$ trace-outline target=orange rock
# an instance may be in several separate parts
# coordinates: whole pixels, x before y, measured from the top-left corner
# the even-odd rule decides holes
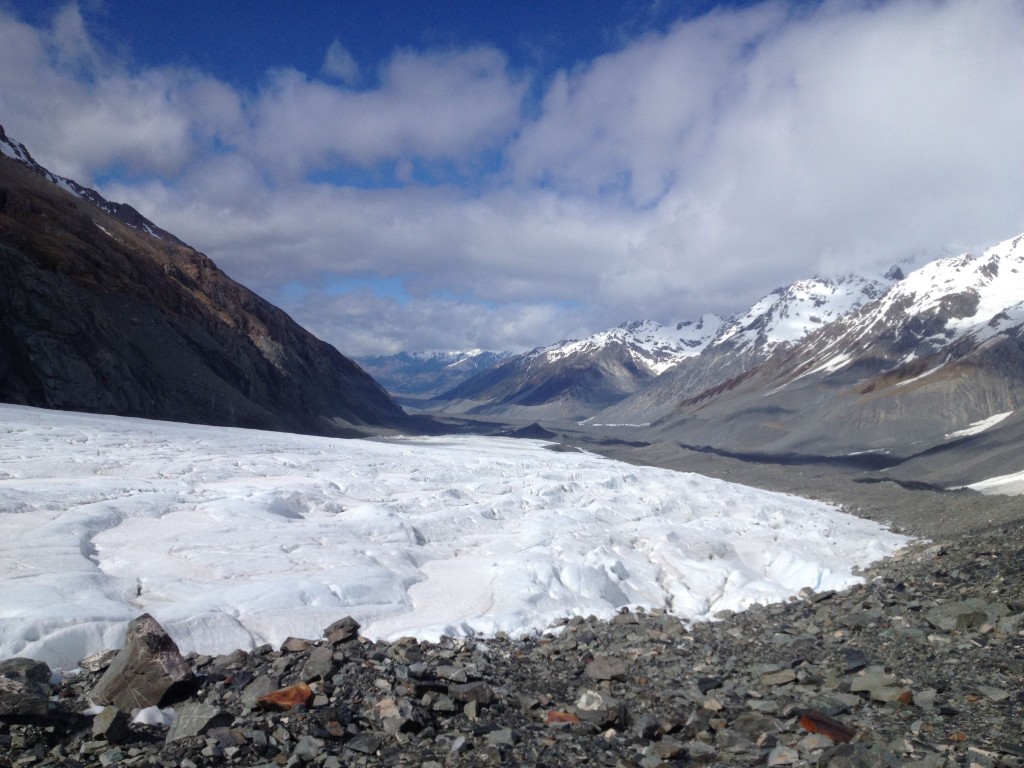
[[[314,691],[305,683],[300,683],[271,692],[257,699],[257,705],[262,708],[283,711],[289,710],[300,704],[308,706],[314,698]]]
[[[552,710],[547,713],[546,721],[548,725],[552,725],[567,724],[572,725],[579,724],[579,719],[571,713]]]
[[[801,717],[799,723],[806,730],[812,733],[821,734],[826,736],[836,743],[847,743],[856,735],[856,731],[839,721],[816,710],[806,710]]]

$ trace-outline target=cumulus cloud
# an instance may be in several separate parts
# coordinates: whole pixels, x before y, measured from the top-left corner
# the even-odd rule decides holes
[[[228,137],[238,129],[241,116],[241,97],[219,80],[192,69],[161,68],[132,72],[125,63],[99,50],[89,38],[77,6],[68,6],[56,15],[50,28],[38,30],[0,14],[0,115],[9,133],[27,143],[38,160],[88,185],[95,174],[117,166],[137,175],[154,173],[172,177],[194,162],[211,142]]]
[[[1015,0],[936,0],[776,2],[718,11],[624,43],[620,49],[564,72],[525,75],[498,49],[484,45],[448,50],[399,50],[362,71],[338,40],[329,47],[320,74],[286,68],[268,71],[253,91],[242,91],[204,72],[178,67],[138,68],[98,46],[73,5],[42,29],[0,13],[0,122],[52,169],[85,182],[127,168],[103,183],[104,194],[130,203],[215,259],[233,276],[268,296],[348,352],[479,347],[523,349],[644,317],[671,322],[709,312],[734,313],[778,285],[815,273],[885,266],[909,254],[935,255],[985,246],[1024,230],[1024,99],[1024,6]],[[401,286],[402,298],[371,290],[373,275]],[[423,168],[446,169],[424,180]]]
[[[833,3],[798,11],[782,4],[768,4],[737,12],[720,12],[676,26],[664,36],[649,37],[582,70],[559,77],[547,95],[542,116],[527,128],[510,152],[518,179],[540,181],[572,194],[615,196],[626,205],[655,207],[655,223],[641,258],[659,271],[657,253],[674,248],[678,265],[715,264],[708,289],[743,272],[759,279],[776,273],[780,280],[845,259],[889,258],[912,249],[982,243],[1021,226],[1021,207],[1011,190],[1021,182],[1022,146],[1010,138],[1024,126],[1024,103],[1017,96],[1024,81],[1020,4],[1011,2],[989,2],[983,14],[971,3],[895,2],[878,4]]]
[[[270,75],[251,112],[251,137],[239,147],[253,154],[268,167],[298,175],[339,161],[364,166],[405,157],[472,163],[475,154],[498,144],[516,129],[526,84],[510,74],[504,54],[493,48],[476,48],[462,51],[421,53],[406,51],[396,53],[381,69],[379,87],[371,90],[352,90],[315,80],[294,69],[278,70]]]

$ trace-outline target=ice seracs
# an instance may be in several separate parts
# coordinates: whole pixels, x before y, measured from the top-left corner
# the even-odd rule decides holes
[[[368,637],[541,631],[557,618],[577,614],[610,616],[620,605],[669,607],[683,619],[706,618],[719,610],[784,599],[802,588],[837,589],[856,581],[851,570],[893,552],[905,539],[824,504],[681,473],[618,463],[589,454],[551,452],[541,442],[493,438],[459,437],[354,441],[45,411],[2,405],[0,457],[0,657],[29,656],[63,668],[96,651],[120,645],[127,621],[148,612],[164,626],[182,651],[221,653],[296,636],[317,637],[333,621],[351,614]]]

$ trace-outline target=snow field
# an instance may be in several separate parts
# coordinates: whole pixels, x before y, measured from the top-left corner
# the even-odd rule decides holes
[[[554,453],[540,442],[478,437],[419,438],[355,441],[68,413],[0,405],[0,657],[29,656],[66,669],[94,651],[120,646],[127,621],[147,611],[165,626],[184,652],[222,653],[282,641],[289,635],[316,638],[336,619],[352,614],[369,638],[540,632],[558,618],[576,614],[608,616],[623,605],[667,608],[686,620],[706,619],[717,611],[782,600],[807,585],[817,590],[842,588],[858,580],[850,572],[905,545],[906,539],[824,504],[663,469],[638,467],[583,453]]]

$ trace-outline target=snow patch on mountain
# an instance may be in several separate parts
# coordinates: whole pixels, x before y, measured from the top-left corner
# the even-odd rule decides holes
[[[529,352],[527,357],[553,363],[568,357],[596,352],[616,344],[624,346],[636,364],[657,375],[672,367],[685,358],[696,356],[714,339],[724,324],[724,320],[715,314],[706,314],[697,321],[682,321],[673,327],[667,327],[655,321],[637,321],[625,323],[615,328],[594,334],[582,340],[567,340]]]
[[[995,426],[1013,414],[1013,410],[1005,413],[996,414],[986,419],[983,419],[973,423],[966,428],[949,433],[945,437],[947,440],[975,435],[985,431]]]
[[[836,370],[857,359],[857,352],[870,348],[883,336],[898,341],[906,351],[899,364],[907,364],[969,336],[979,345],[1024,322],[1024,234],[987,249],[979,256],[967,253],[930,262],[904,276],[877,300],[848,315],[844,323],[816,343],[814,370]]]
[[[883,294],[893,277],[880,279],[854,275],[848,275],[833,279],[818,277],[798,281],[785,288],[780,288],[758,301],[746,312],[732,320],[713,341],[712,347],[729,343],[739,350],[759,348],[767,352],[780,345],[797,343],[817,329],[846,315]]]

